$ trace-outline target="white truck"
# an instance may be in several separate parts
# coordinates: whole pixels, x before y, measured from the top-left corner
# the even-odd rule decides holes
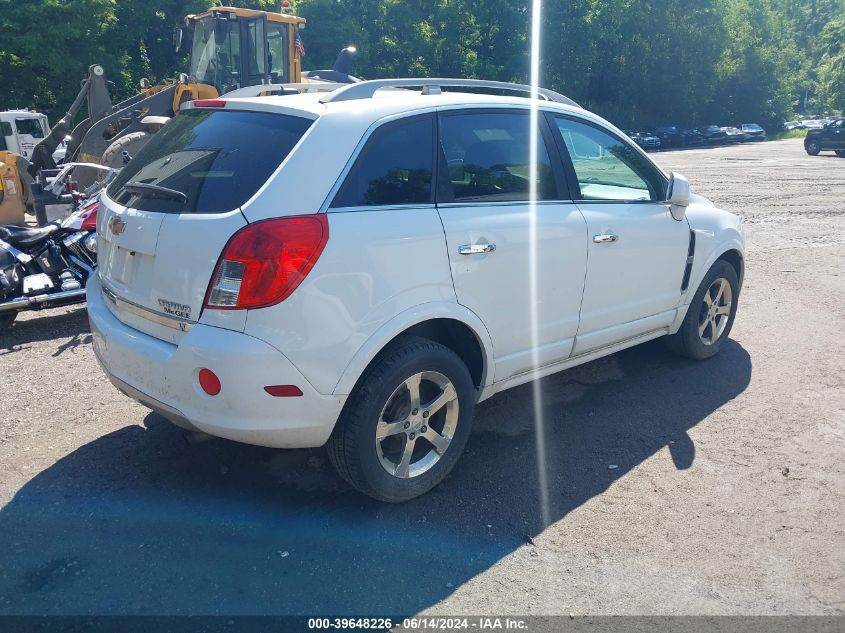
[[[29,159],[36,144],[50,133],[50,129],[47,116],[44,114],[27,110],[8,110],[0,113],[0,126],[2,133],[0,137],[0,150],[7,150]]]

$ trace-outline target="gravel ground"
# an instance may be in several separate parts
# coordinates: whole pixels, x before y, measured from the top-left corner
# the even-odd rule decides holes
[[[744,217],[748,242],[747,276],[731,341],[719,356],[701,364],[675,359],[657,341],[542,380],[551,524],[541,522],[530,385],[501,394],[480,406],[467,453],[451,477],[433,493],[401,506],[383,506],[353,493],[334,475],[322,451],[275,451],[184,433],[115,391],[96,366],[84,307],[25,314],[0,340],[0,365],[4,378],[0,402],[0,614],[257,614],[264,613],[385,615],[389,613],[612,614],[844,614],[845,602],[845,366],[841,333],[845,324],[845,159],[805,156],[799,139],[728,148],[659,153],[656,161],[689,177],[694,190]]]

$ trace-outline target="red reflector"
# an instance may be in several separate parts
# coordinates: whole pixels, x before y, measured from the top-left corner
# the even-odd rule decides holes
[[[268,386],[264,387],[265,391],[269,394],[275,397],[298,397],[303,395],[303,391],[295,385],[277,385],[273,386]]]
[[[219,379],[213,371],[204,368],[199,371],[198,379],[201,387],[208,395],[215,396],[221,392],[221,384]]]
[[[212,276],[206,296],[205,308],[234,309],[260,308],[278,304],[289,296],[308,274],[320,256],[327,242],[329,235],[328,221],[325,212],[311,215],[293,216],[256,222],[245,227],[236,233],[225,247]]]
[[[218,107],[225,107],[227,101],[216,99],[204,99],[200,100],[194,100],[192,104],[196,107],[207,107],[211,108]]]

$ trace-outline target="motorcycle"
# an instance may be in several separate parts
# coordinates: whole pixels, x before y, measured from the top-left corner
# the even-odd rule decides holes
[[[32,228],[13,225],[0,226],[0,331],[10,326],[20,311],[63,306],[85,301],[85,286],[96,266],[96,219],[99,206],[99,192],[79,203],[78,209],[62,222],[54,222],[42,227]]]

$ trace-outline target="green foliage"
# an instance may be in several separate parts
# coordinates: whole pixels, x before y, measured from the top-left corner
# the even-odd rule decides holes
[[[794,130],[778,132],[776,133],[767,135],[767,140],[778,140],[796,138],[802,138],[806,137],[808,130],[806,129],[794,129]]]
[[[826,24],[820,35],[820,39],[822,55],[819,69],[819,73],[822,101],[833,109],[845,113],[845,16]]]
[[[545,0],[543,4],[541,83],[565,93],[623,127],[642,127],[670,123],[693,125],[758,122],[772,130],[803,107],[819,111],[845,109],[845,0]],[[0,109],[29,106],[47,111],[55,121],[75,96],[89,64],[101,63],[112,81],[114,101],[133,95],[142,76],[156,83],[187,70],[187,54],[174,52],[173,35],[186,14],[202,11],[217,2],[207,0],[0,0]],[[503,2],[481,0],[297,0],[294,10],[309,21],[302,36],[307,50],[305,68],[330,68],[342,46],[357,46],[356,74],[364,78],[399,76],[460,76],[521,81],[528,80],[530,0]],[[278,11],[281,0],[228,0],[223,4]]]

